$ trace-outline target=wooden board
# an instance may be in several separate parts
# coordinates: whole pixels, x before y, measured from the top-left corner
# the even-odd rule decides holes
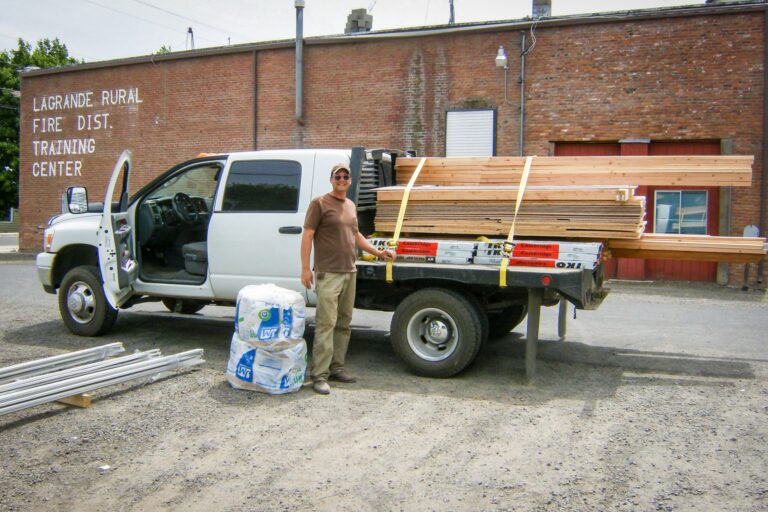
[[[528,179],[528,185],[608,185],[631,186],[643,185],[662,186],[751,186],[753,157],[738,155],[722,155],[718,156],[680,156],[534,157]],[[526,157],[439,158],[430,156],[426,162],[417,180],[418,184],[462,186],[469,185],[519,185]],[[421,159],[417,158],[399,158],[396,163],[397,183],[403,185],[407,183]]]
[[[539,187],[526,190],[516,214],[518,187],[465,187],[433,186],[415,188],[411,190],[401,229],[413,233],[451,235],[469,234],[507,237],[514,219],[516,234],[523,236],[590,238],[598,237],[627,238],[638,238],[644,229],[645,198],[634,196],[634,188],[598,187]],[[399,214],[404,193],[404,187],[389,187],[377,189],[377,208],[374,227],[378,231],[394,231]]]
[[[80,394],[67,397],[56,400],[57,402],[82,408],[87,408],[91,407],[92,403],[92,395],[88,394]]]
[[[609,240],[605,243],[612,256],[619,257],[654,259],[665,259],[741,263],[757,262],[766,256],[765,245],[766,239],[757,237],[727,237],[699,235],[680,235],[644,234],[638,240]]]

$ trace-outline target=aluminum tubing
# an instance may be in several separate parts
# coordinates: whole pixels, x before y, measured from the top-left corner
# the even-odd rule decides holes
[[[78,394],[72,390],[85,385],[96,385],[104,381],[125,376],[139,371],[150,370],[202,356],[202,348],[173,355],[157,358],[100,371],[95,373],[77,377],[32,388],[4,394],[0,398],[0,408],[46,396],[46,395],[60,391],[66,396]]]
[[[166,368],[154,369],[149,369],[133,374],[125,375],[121,377],[107,380],[91,386],[85,385],[80,387],[34,399],[11,405],[0,407],[0,415],[9,413],[71,396],[136,379],[148,377],[161,372],[184,367],[193,366],[205,362],[198,357],[169,363]]]
[[[7,380],[21,374],[44,369],[61,365],[66,365],[63,367],[69,367],[89,361],[102,360],[114,354],[122,352],[125,350],[121,342],[110,344],[83,350],[22,363],[4,368],[0,368],[0,382]]]
[[[71,378],[104,369],[125,365],[133,362],[144,361],[153,358],[161,357],[161,353],[157,348],[149,351],[139,352],[129,355],[65,369],[44,374],[27,377],[5,384],[0,385],[0,399],[4,393],[15,390],[19,390],[32,387],[37,387],[48,383],[65,380]]]

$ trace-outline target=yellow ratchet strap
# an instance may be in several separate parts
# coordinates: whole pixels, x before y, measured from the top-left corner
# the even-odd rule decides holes
[[[386,242],[388,249],[396,251],[398,242],[411,189],[415,183],[427,159],[422,157],[415,171],[411,177],[404,191],[393,238]],[[392,272],[393,260],[388,260],[386,267],[386,280],[389,284],[393,281]]]
[[[516,218],[525,190],[533,158],[533,156],[526,157],[526,159],[518,190],[512,224],[507,238],[502,247],[502,258],[500,268],[499,281],[499,285],[502,289],[507,286],[507,270],[509,263],[509,259],[512,255],[514,248],[513,244]]]

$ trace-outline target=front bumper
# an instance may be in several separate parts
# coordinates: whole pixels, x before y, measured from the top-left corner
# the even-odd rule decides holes
[[[55,292],[53,276],[53,266],[55,257],[55,253],[49,253],[43,252],[37,254],[36,261],[36,265],[38,277],[45,291],[54,295]]]

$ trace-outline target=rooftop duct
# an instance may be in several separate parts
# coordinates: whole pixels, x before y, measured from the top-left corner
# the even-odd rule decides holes
[[[551,16],[551,0],[533,0],[532,9],[532,16],[534,19]]]
[[[345,34],[368,32],[372,30],[372,15],[367,14],[367,10],[365,8],[361,9],[354,9],[348,17],[345,29]]]

